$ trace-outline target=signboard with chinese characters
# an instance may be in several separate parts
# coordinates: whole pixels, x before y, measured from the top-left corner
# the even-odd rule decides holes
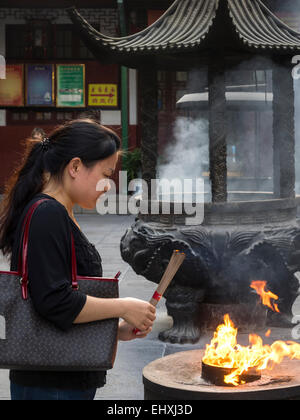
[[[89,91],[88,104],[89,106],[110,107],[118,107],[118,84],[89,84]]]
[[[24,69],[23,65],[6,65],[6,79],[0,80],[0,106],[7,106],[20,107],[24,106]]]
[[[57,65],[57,94],[56,103],[57,107],[85,107],[85,64],[72,64],[70,65]]]
[[[27,75],[26,84],[27,88],[26,99],[26,104],[29,106],[54,106],[54,69],[53,65],[33,65],[29,64],[31,65],[27,65]]]

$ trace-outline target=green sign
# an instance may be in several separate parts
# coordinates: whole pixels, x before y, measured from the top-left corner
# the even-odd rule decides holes
[[[85,64],[73,64],[71,65],[57,65],[57,98],[56,103],[57,107],[85,107]]]

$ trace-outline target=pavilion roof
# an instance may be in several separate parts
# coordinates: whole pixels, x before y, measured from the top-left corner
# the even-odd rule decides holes
[[[234,51],[269,54],[292,55],[300,51],[300,34],[288,26],[271,12],[260,0],[175,0],[168,10],[154,23],[142,31],[129,36],[117,38],[106,36],[95,30],[80,14],[74,7],[68,10],[73,22],[78,28],[84,41],[97,57],[117,62],[134,67],[139,67],[142,58],[151,58],[157,61],[158,57],[165,56],[172,60],[176,57],[187,54],[192,54],[213,49],[227,49]]]

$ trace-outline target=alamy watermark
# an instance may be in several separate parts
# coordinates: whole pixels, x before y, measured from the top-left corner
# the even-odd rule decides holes
[[[294,80],[299,80],[300,78],[300,55],[297,55],[292,58],[292,64],[297,64],[293,67],[292,72],[292,76]]]
[[[120,171],[119,176],[119,194],[117,194],[116,184],[110,179],[100,180],[97,185],[96,190],[104,192],[97,201],[96,209],[99,214],[103,215],[107,214],[156,215],[184,215],[184,220],[186,225],[198,225],[203,223],[204,217],[204,178],[188,179],[175,179],[171,180],[167,179],[155,179],[151,180],[151,191],[153,195],[152,199],[147,199],[149,191],[147,182],[142,179],[135,179],[129,182],[128,187],[126,192],[122,192],[122,185],[127,185],[127,171]]]

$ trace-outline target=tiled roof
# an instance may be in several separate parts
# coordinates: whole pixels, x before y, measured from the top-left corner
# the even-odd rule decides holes
[[[291,50],[300,50],[300,34],[288,26],[278,18],[259,0],[228,0],[229,9],[236,31],[238,35],[245,45],[256,49]]]
[[[222,46],[222,37],[227,38],[227,44],[233,49],[255,52],[259,51],[278,52],[282,54],[292,54],[300,50],[300,34],[288,26],[279,19],[259,0],[175,0],[171,7],[153,24],[142,31],[133,35],[120,38],[115,38],[103,35],[94,29],[79,13],[75,8],[69,9],[70,17],[79,30],[86,43],[97,55],[115,57],[126,62],[126,57],[136,58],[166,54],[171,55]]]

